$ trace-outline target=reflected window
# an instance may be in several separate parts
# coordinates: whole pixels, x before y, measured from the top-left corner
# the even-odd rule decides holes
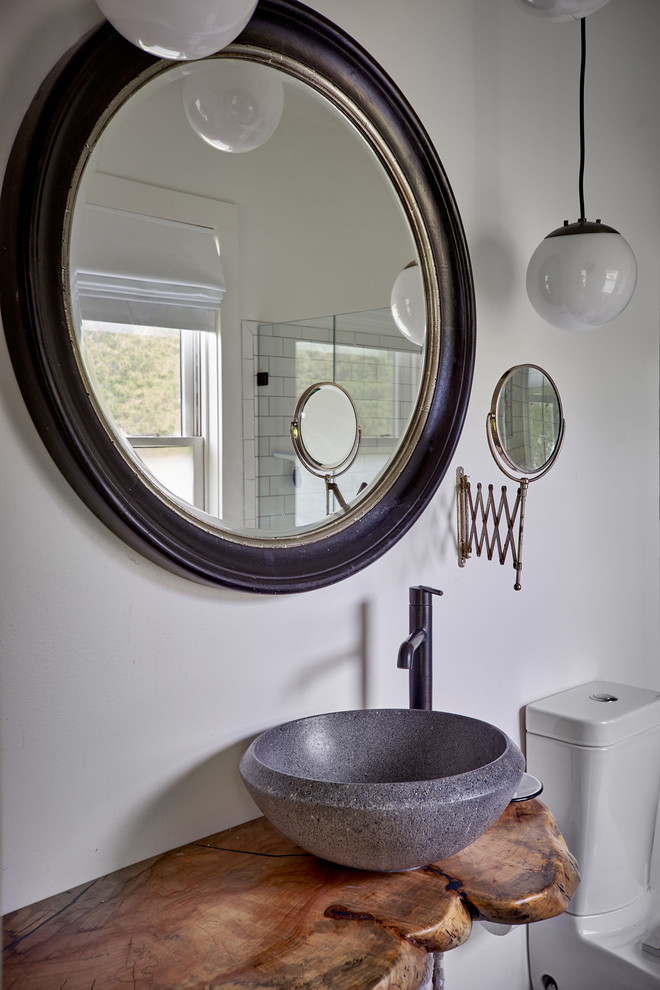
[[[208,425],[212,419],[215,399],[205,370],[208,366],[210,335],[196,331],[82,320],[82,346],[86,367],[96,394],[106,414],[126,438],[155,479],[176,496],[202,509],[207,509],[205,477],[205,455],[209,444]]]
[[[88,377],[104,415],[131,445],[156,482],[180,499],[217,516],[221,513],[221,498],[218,340],[221,302],[225,294],[225,281],[219,254],[219,241],[214,228],[90,203],[80,203],[76,210],[71,269],[72,303]]]

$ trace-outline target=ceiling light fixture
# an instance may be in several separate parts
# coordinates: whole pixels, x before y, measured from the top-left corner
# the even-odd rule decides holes
[[[391,294],[391,309],[393,318],[397,327],[402,334],[413,343],[421,346],[424,342],[426,333],[426,314],[425,295],[421,272],[417,261],[411,261],[398,275],[394,283]]]
[[[609,0],[519,0],[526,10],[549,19],[559,20],[580,19],[605,5]]]
[[[239,153],[253,150],[264,144],[276,130],[282,115],[284,103],[284,87],[278,73],[269,66],[249,62],[221,58],[184,68],[183,99],[186,116],[194,131],[212,147],[228,152]]]
[[[600,327],[617,317],[629,303],[635,289],[637,274],[635,258],[629,245],[619,232],[598,220],[594,222],[586,220],[584,198],[585,132],[584,121],[584,88],[586,61],[586,25],[581,18],[580,114],[580,151],[579,184],[580,218],[574,224],[564,220],[564,225],[548,234],[535,251],[529,263],[526,280],[528,296],[535,310],[545,321],[558,328],[572,331]]]
[[[131,43],[159,57],[174,60],[188,60],[204,58],[224,48],[238,36],[250,19],[256,7],[257,0],[166,0],[97,0],[98,7],[113,27]]]

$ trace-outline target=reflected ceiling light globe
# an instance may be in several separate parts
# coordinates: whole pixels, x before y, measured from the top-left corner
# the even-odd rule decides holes
[[[266,142],[274,132],[281,118],[284,102],[284,88],[278,74],[272,68],[245,61],[216,59],[187,70],[183,85],[183,97],[185,113],[193,129],[211,146],[224,151],[238,153],[253,150]]]
[[[424,342],[426,331],[426,310],[424,288],[421,272],[417,262],[412,262],[399,273],[395,281],[391,295],[391,309],[393,318],[400,332],[413,343],[421,346]]]
[[[224,48],[238,36],[250,19],[256,7],[257,0],[160,0],[97,0],[98,7],[113,27],[131,43],[159,57],[175,60],[187,60],[204,58]]]
[[[637,268],[634,255],[628,243],[616,230],[600,222],[578,221],[559,228],[548,235],[537,248],[529,262],[526,279],[527,291],[532,306],[545,321],[558,328],[573,331],[595,328],[607,324],[620,314],[628,304],[634,292],[637,276]]]
[[[550,19],[559,20],[580,19],[602,7],[609,0],[517,0],[528,11]]]

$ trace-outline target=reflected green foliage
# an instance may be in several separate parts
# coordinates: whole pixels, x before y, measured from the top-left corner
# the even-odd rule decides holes
[[[96,393],[103,407],[126,435],[158,436],[163,435],[181,435],[180,335],[178,331],[152,333],[124,332],[86,327],[83,336],[84,361]]]
[[[355,403],[363,436],[379,437],[396,435],[394,403],[394,388],[396,352],[383,349],[305,341],[299,341],[296,348],[295,372],[296,378],[296,394],[300,395],[309,386],[320,381],[332,381],[344,387]]]

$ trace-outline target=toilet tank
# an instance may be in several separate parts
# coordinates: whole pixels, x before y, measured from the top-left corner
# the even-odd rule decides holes
[[[541,799],[549,806],[569,847],[580,865],[581,884],[567,911],[576,915],[591,915],[617,910],[633,903],[648,890],[652,849],[660,787],[660,692],[607,681],[594,681],[534,702],[526,707],[527,767],[543,781],[544,789]]]

